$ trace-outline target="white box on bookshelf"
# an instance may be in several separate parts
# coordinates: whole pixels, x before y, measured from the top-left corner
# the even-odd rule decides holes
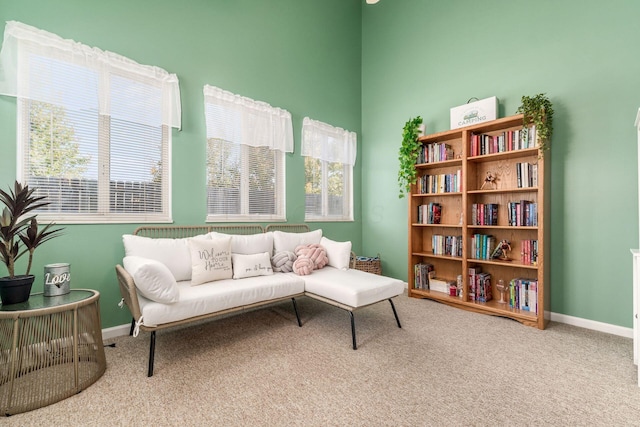
[[[458,106],[450,109],[450,125],[451,129],[454,129],[496,119],[497,117],[498,101],[497,97],[494,96]]]

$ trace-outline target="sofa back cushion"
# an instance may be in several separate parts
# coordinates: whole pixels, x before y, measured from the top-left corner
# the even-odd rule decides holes
[[[343,270],[349,269],[351,251],[352,245],[351,241],[339,242],[331,240],[323,236],[321,240],[320,245],[325,248],[328,259],[328,265]]]
[[[161,238],[151,238],[132,235],[123,235],[123,240],[125,251],[125,256],[137,256],[158,261],[165,265],[173,275],[176,281],[191,280],[191,257],[189,248],[187,242],[192,239],[210,239],[204,235],[188,238],[177,239]]]
[[[271,255],[273,253],[274,239],[273,232],[269,232],[249,235],[241,235],[227,234],[216,232],[212,232],[207,235],[212,238],[230,236],[231,238],[231,252],[235,254],[246,254],[244,255],[257,254],[267,252]]]
[[[313,244],[319,244],[322,237],[322,230],[318,229],[310,232],[300,233],[294,233],[278,231],[273,231],[274,245],[274,249],[275,253],[282,252],[282,251],[295,252],[295,248],[300,245]]]

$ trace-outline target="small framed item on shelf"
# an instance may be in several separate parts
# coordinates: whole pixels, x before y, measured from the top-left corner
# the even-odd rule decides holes
[[[450,109],[450,128],[455,129],[497,119],[498,99],[494,96],[461,105]],[[477,98],[471,98],[471,100]]]

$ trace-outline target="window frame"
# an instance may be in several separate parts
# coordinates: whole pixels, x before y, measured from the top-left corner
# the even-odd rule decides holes
[[[321,198],[321,213],[319,216],[315,215],[308,215],[306,208],[306,198],[307,194],[305,190],[305,222],[354,222],[353,207],[353,167],[348,164],[342,163],[343,185],[343,197],[347,198],[342,204],[342,215],[338,216],[329,214],[329,192],[328,188],[329,184],[329,164],[338,162],[330,162],[326,160],[312,158],[320,163],[320,170],[321,174],[320,178]],[[305,174],[305,186],[307,182],[306,172]],[[348,212],[343,212],[346,208]]]

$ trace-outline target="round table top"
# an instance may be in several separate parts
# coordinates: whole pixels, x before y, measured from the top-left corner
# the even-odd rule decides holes
[[[83,301],[99,294],[97,291],[88,289],[71,289],[69,293],[67,294],[55,296],[46,296],[42,293],[31,294],[28,300],[24,302],[15,304],[5,305],[0,304],[0,312],[6,312],[29,311],[58,307]]]

